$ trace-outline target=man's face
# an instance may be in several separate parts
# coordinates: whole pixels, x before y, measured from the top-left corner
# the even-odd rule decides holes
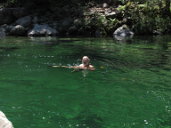
[[[82,61],[83,64],[87,66],[88,64],[89,66],[89,58],[83,58]]]

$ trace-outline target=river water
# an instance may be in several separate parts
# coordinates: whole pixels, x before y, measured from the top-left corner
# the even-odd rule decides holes
[[[4,112],[13,124],[15,128],[49,128],[53,127],[58,128],[167,128],[171,128],[171,36],[158,36],[154,37],[150,36],[148,37],[136,37],[132,40],[119,42],[109,38],[102,39],[92,38],[37,38],[15,37],[8,37],[0,39],[0,110]],[[91,64],[95,65],[96,71],[73,71],[72,69],[60,68],[52,68],[51,65],[76,65],[81,63],[81,59],[85,54],[91,58]]]

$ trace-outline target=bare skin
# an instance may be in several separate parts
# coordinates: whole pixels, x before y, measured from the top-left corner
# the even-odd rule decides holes
[[[54,67],[59,67],[68,68],[72,68],[76,70],[78,69],[79,71],[79,69],[86,70],[91,70],[91,71],[95,70],[94,66],[89,63],[90,61],[90,59],[86,56],[85,55],[82,59],[82,64],[81,64],[78,66],[51,66]]]

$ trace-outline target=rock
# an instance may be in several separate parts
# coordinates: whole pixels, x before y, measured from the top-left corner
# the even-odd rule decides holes
[[[14,26],[5,24],[0,27],[3,28],[7,36],[8,34]]]
[[[95,32],[95,36],[98,37],[105,37],[107,34],[105,30],[103,29],[97,29]]]
[[[0,111],[0,128],[13,128],[13,127],[12,123],[8,120],[4,113]]]
[[[78,28],[74,25],[72,26],[68,29],[68,34],[71,35],[76,35],[78,30]]]
[[[56,29],[51,28],[49,25],[45,24],[41,25],[37,24],[35,24],[33,28],[33,29],[28,32],[28,36],[53,36],[57,35],[57,33]]]
[[[105,8],[109,7],[108,6],[108,4],[107,3],[103,3],[102,7]]]
[[[153,34],[156,35],[162,35],[162,34],[161,30],[153,30]]]
[[[83,25],[82,20],[80,19],[75,19],[73,22],[73,23],[75,26],[79,26]]]
[[[109,8],[110,9],[106,9],[104,13],[107,19],[108,18],[114,18],[118,17],[119,14],[120,16],[120,12],[115,9],[116,10],[113,10]]]
[[[32,20],[33,23],[36,24],[38,23],[38,17],[36,15]]]
[[[14,26],[11,30],[9,34],[12,35],[20,36],[24,36],[25,35],[27,31],[26,30],[23,26],[19,25],[15,25],[17,26]]]
[[[9,24],[13,23],[16,19],[21,17],[27,14],[26,10],[23,8],[0,8],[0,25],[7,24]]]
[[[63,20],[62,23],[62,27],[65,29],[69,28],[72,24],[73,23],[73,19],[69,18],[67,18]]]
[[[24,27],[28,27],[30,24],[31,26],[32,20],[31,16],[26,16],[24,17],[23,17],[19,19],[16,21],[16,25],[20,25]]]
[[[125,38],[132,38],[134,34],[131,30],[130,32],[130,29],[126,26],[128,25],[124,25],[115,30],[115,33],[114,31],[113,36],[118,40],[123,40]]]
[[[0,38],[2,38],[6,36],[5,29],[4,28],[0,28]]]

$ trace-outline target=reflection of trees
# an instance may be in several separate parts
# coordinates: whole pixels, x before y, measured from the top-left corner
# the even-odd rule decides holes
[[[150,59],[148,64],[152,66],[163,67],[167,66],[170,62],[170,55],[168,50],[169,48],[168,42],[168,38],[166,37],[156,37],[155,39],[154,37],[155,49],[148,50],[144,51],[146,55],[144,56],[149,56],[151,55]]]

